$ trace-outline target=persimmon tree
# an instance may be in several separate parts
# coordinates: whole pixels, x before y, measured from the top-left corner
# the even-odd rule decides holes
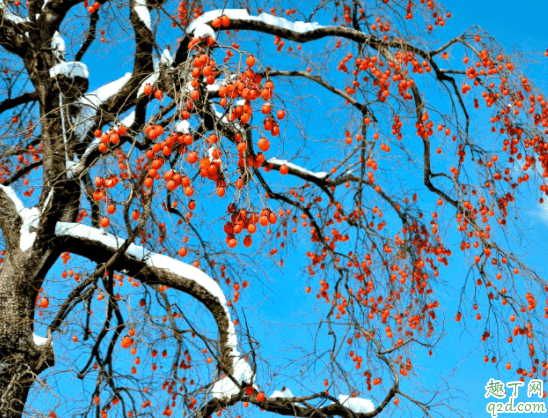
[[[476,341],[491,362],[523,377],[546,377],[546,310],[537,305],[546,299],[547,282],[523,263],[513,236],[521,227],[509,221],[519,210],[515,199],[525,184],[531,185],[526,194],[543,203],[548,173],[547,100],[520,71],[519,56],[508,56],[491,36],[474,27],[449,40],[442,33],[451,13],[435,1],[306,2],[301,6],[282,3],[263,11],[252,4],[153,0],[108,1],[20,0],[3,2],[0,9],[2,58],[2,130],[0,142],[0,417],[76,415],[81,416],[239,416],[250,411],[304,417],[395,415],[409,407],[426,416],[454,412],[450,399],[431,386],[431,393],[415,395],[417,351],[432,354],[447,331],[483,328]],[[261,342],[250,316],[239,296],[276,278],[276,267],[315,304],[319,318],[298,362],[275,365],[261,354]],[[449,265],[462,269],[461,293],[451,301],[447,296],[443,270]],[[53,384],[62,373],[84,383],[84,392]],[[282,376],[300,384],[269,394]],[[294,270],[297,256],[307,257],[301,273]]]

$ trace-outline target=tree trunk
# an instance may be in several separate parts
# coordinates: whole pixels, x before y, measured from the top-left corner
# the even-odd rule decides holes
[[[9,418],[22,416],[29,390],[37,376],[43,371],[54,364],[54,354],[50,339],[43,345],[35,345],[33,337],[33,322],[36,297],[39,289],[35,283],[41,283],[42,270],[47,270],[44,261],[50,259],[51,251],[47,250],[45,254],[36,255],[32,250],[26,253],[17,250],[8,252],[0,272],[0,418]]]

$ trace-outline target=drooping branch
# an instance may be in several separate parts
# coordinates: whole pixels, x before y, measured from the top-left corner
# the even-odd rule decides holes
[[[23,167],[22,167],[16,172],[8,179],[7,179],[2,183],[4,186],[8,186],[14,183],[22,177],[27,174],[33,169],[40,166],[44,162],[41,160],[37,160],[39,161],[34,161]]]
[[[218,326],[221,358],[228,373],[233,373],[233,362],[239,355],[237,348],[237,339],[224,294],[219,285],[205,273],[200,270],[189,265],[166,256],[150,252],[141,247],[132,244],[113,266],[115,270],[124,271],[148,285],[165,285],[188,294],[202,303],[212,314]],[[98,229],[80,224],[66,223],[58,223],[56,230],[56,234],[63,249],[72,253],[80,255],[98,263],[104,263],[117,251],[124,241]]]

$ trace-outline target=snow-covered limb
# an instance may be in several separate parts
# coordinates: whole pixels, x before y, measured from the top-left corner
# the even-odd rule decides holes
[[[75,61],[69,62],[64,62],[57,64],[49,70],[50,77],[55,77],[58,75],[64,75],[70,78],[79,77],[87,79],[89,78],[89,72],[87,66],[83,63]]]
[[[120,122],[122,126],[128,127],[132,126],[135,120],[135,111],[132,111]]]
[[[164,49],[160,58],[160,64],[162,64],[166,66],[171,66],[173,63],[173,57],[172,57],[170,52],[168,49]]]
[[[228,321],[228,340],[227,344],[233,357],[239,358],[240,354],[237,349],[237,338],[233,322],[232,322],[225,295],[218,283],[201,270],[190,265],[167,256],[155,253],[140,246],[131,243],[125,253],[148,266],[164,270],[168,272],[194,282],[218,300],[219,304],[223,307],[224,312]],[[58,222],[56,226],[55,232],[58,237],[70,237],[81,238],[95,242],[109,248],[114,251],[118,249],[124,244],[125,240],[121,238],[118,238],[97,228],[77,223]]]
[[[211,22],[216,18],[225,15],[231,20],[254,22],[261,22],[265,24],[275,26],[287,30],[299,33],[305,33],[319,29],[323,27],[317,23],[299,22],[292,22],[284,18],[271,15],[266,13],[262,13],[257,16],[252,16],[244,9],[218,9],[206,13],[194,20],[187,28],[187,34],[196,33],[195,30]]]
[[[321,180],[321,179],[325,179],[329,174],[325,172],[313,172],[306,169],[288,161],[275,158],[271,158],[265,161],[268,164],[272,164],[278,166],[286,165],[288,168],[300,173],[304,174],[308,176],[312,176],[317,178]]]
[[[201,270],[190,265],[167,256],[155,253],[140,246],[131,243],[125,252],[123,265],[118,267],[128,268],[130,272],[134,270],[146,284],[149,279],[156,285],[159,281],[171,287],[191,294],[207,306],[214,315],[221,337],[221,354],[224,358],[223,363],[236,381],[251,383],[253,374],[249,365],[242,357],[237,347],[238,342],[235,328],[229,312],[227,301],[224,293],[218,283]],[[91,250],[96,254],[113,254],[124,245],[125,240],[93,227],[77,223],[58,222],[55,229],[56,237],[67,239],[67,244],[75,254],[87,255],[92,260]],[[212,395],[219,398],[238,393],[239,389],[229,377],[225,377],[214,384],[212,388]]]
[[[231,397],[231,396],[239,393],[239,389],[234,382],[234,381],[227,376],[214,384],[211,390],[211,395],[215,398]],[[240,385],[244,382],[249,384],[253,379],[253,373],[251,368],[247,362],[241,357],[234,361],[234,371],[232,376]]]
[[[20,247],[21,251],[26,251],[32,247],[36,238],[36,232],[31,232],[30,228],[37,228],[39,223],[40,215],[39,211],[37,207],[28,208],[24,206],[22,202],[11,187],[0,185],[0,187],[13,203],[22,221],[22,225],[20,231]]]
[[[371,400],[357,397],[351,397],[347,395],[342,395],[342,394],[338,396],[339,401],[342,405],[356,413],[364,413],[373,412],[375,409],[373,402]]]

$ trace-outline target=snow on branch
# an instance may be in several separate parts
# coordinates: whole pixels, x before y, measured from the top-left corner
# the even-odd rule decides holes
[[[316,30],[324,27],[317,23],[301,22],[292,22],[284,18],[271,15],[266,13],[262,13],[257,16],[252,16],[244,9],[218,9],[206,13],[194,20],[187,28],[187,33],[197,36],[195,30],[202,30],[203,25],[211,22],[216,18],[225,15],[231,20],[237,20],[241,22],[259,22],[287,30],[302,34]]]
[[[58,60],[63,61],[65,60],[65,50],[66,48],[64,39],[63,39],[58,31],[56,31],[53,36],[51,46],[54,53],[54,55]],[[50,71],[50,78],[51,76],[51,69]]]
[[[150,267],[162,270],[195,283],[218,301],[224,312],[227,323],[226,333],[227,337],[226,349],[228,349],[233,371],[231,375],[238,383],[251,383],[253,379],[253,372],[248,363],[241,357],[237,347],[238,342],[235,328],[230,315],[225,295],[218,283],[201,270],[190,265],[167,256],[155,253],[141,246],[130,244],[125,253],[128,256],[132,257]],[[58,222],[55,229],[55,234],[59,237],[77,238],[84,239],[108,248],[113,252],[121,248],[126,240],[116,237],[97,228],[77,223]],[[216,398],[229,397],[241,391],[231,378],[227,376],[214,383],[211,390],[212,396]]]
[[[59,75],[63,75],[70,78],[79,77],[87,79],[89,78],[89,72],[87,67],[84,63],[75,61],[69,62],[64,62],[57,64],[49,70],[50,77],[55,77]]]
[[[120,122],[122,126],[128,127],[132,126],[135,121],[135,111],[132,111]]]
[[[283,388],[282,391],[275,390],[273,394],[268,397],[272,398],[290,398],[294,397],[294,396],[289,388]]]
[[[211,392],[212,398],[217,398],[230,397],[239,393],[240,389],[236,385],[232,379],[228,376],[214,383]],[[234,371],[232,376],[240,385],[245,382],[249,384],[253,381],[253,373],[248,363],[241,357],[234,362]]]
[[[190,125],[188,121],[186,120],[180,120],[175,126],[175,132],[187,134],[190,132]]]
[[[33,340],[35,344],[39,346],[44,345],[47,343],[47,338],[41,337],[34,333],[33,334]]]
[[[341,393],[338,397],[340,403],[345,407],[351,410],[356,413],[364,413],[373,412],[375,409],[373,402],[371,400],[357,397],[351,397],[347,395],[342,395]]]
[[[195,38],[203,38],[210,37],[214,39],[216,39],[216,34],[212,27],[204,23],[194,27],[193,32],[188,33],[192,33]]]
[[[306,169],[297,165],[286,160],[282,160],[275,158],[271,158],[267,160],[266,159],[265,163],[274,165],[279,166],[286,165],[290,169],[294,171],[308,176],[312,176],[317,178],[321,180],[321,179],[325,179],[329,174],[325,172],[313,172]]]
[[[11,187],[0,185],[0,189],[2,189],[7,196],[13,203],[22,221],[22,224],[20,232],[20,249],[24,252],[31,248],[36,238],[36,232],[31,232],[30,228],[37,228],[39,223],[40,215],[39,211],[37,207],[28,208],[24,206],[22,202]]]
[[[224,310],[228,321],[228,345],[233,356],[239,356],[240,354],[237,349],[237,338],[233,322],[230,318],[230,314],[225,295],[218,283],[201,270],[190,265],[167,256],[155,253],[141,246],[130,244],[125,253],[151,267],[162,269],[173,274],[195,282],[204,289],[211,295],[216,298]],[[116,237],[97,228],[77,223],[58,222],[55,231],[56,235],[60,237],[70,237],[81,238],[97,242],[116,251],[124,244],[125,240],[121,238]]]

